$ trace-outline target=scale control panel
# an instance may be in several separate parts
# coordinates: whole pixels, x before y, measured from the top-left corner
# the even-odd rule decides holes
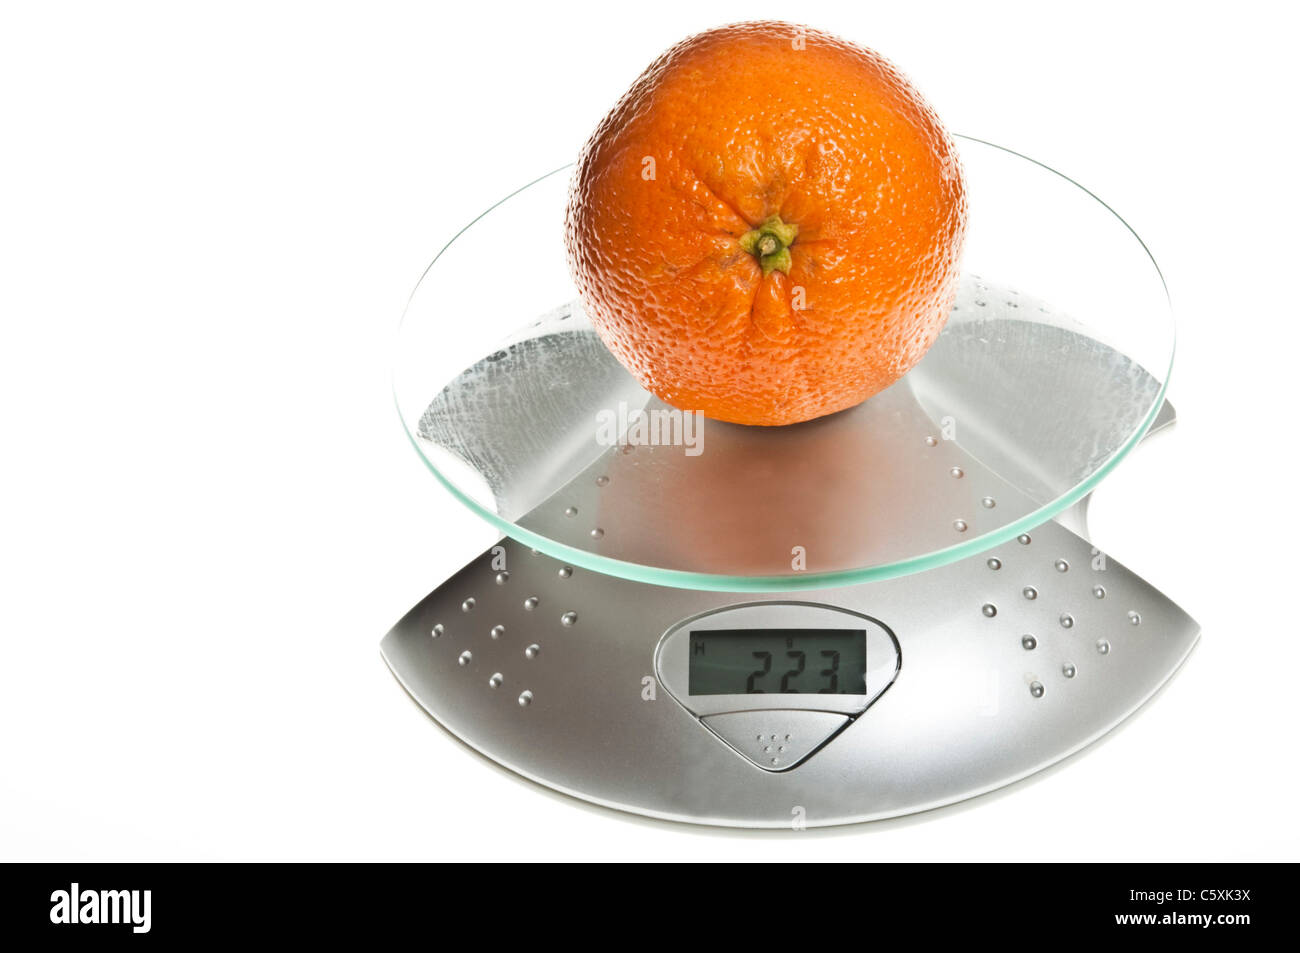
[[[675,700],[721,741],[762,770],[777,772],[793,769],[818,752],[885,692],[901,670],[901,653],[895,634],[879,620],[845,609],[822,604],[795,602],[758,602],[720,608],[680,621],[661,638],[654,658],[658,679]]]
[[[1050,522],[978,556],[909,575],[831,590],[762,594],[673,589],[582,571],[509,539],[479,556],[414,607],[383,640],[384,657],[405,688],[449,732],[516,773],[599,804],[669,819],[766,828],[789,827],[794,806],[804,807],[810,827],[886,817],[951,803],[1030,775],[1098,738],[1146,701],[1189,654],[1199,631],[1194,621],[1134,574],[1058,523]]]

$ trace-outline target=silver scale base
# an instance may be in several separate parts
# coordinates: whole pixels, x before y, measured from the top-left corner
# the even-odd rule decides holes
[[[508,538],[478,557],[415,606],[382,640],[382,656],[402,686],[440,725],[479,752],[524,777],[583,800],[652,817],[703,824],[756,828],[835,825],[919,812],[979,795],[1037,772],[1092,743],[1134,712],[1172,676],[1197,642],[1200,627],[1179,607],[1088,541],[1085,498],[1056,518],[988,551],[933,569],[869,583],[785,593],[728,592],[664,587],[570,566]],[[866,694],[691,696],[685,688],[687,631],[775,627],[845,627],[867,631]],[[566,486],[517,521],[557,539],[574,504],[594,513],[593,495],[621,460],[617,449],[579,471]],[[981,462],[955,447],[942,449],[965,468],[964,493],[996,493],[998,504],[1032,510],[1033,504]],[[474,372],[437,398],[459,410],[475,405]],[[1165,403],[1150,432],[1173,423],[1173,410]],[[900,390],[887,410],[892,420],[907,419],[898,405]],[[934,418],[913,400],[920,428]],[[500,353],[477,371],[502,366]],[[535,345],[545,329],[514,347]]]

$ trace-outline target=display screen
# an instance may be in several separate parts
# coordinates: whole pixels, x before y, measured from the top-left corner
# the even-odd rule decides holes
[[[727,629],[723,630],[691,631],[689,645],[688,690],[690,695],[751,694],[844,694],[865,695],[866,643],[865,630],[839,629]]]

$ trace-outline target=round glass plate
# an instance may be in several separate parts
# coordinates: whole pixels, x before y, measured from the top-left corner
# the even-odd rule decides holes
[[[676,411],[646,393],[604,348],[583,313],[567,271],[562,236],[570,168],[545,175],[486,211],[440,252],[414,291],[398,335],[394,391],[403,426],[432,473],[465,504],[512,537],[575,566],[650,583],[717,590],[776,591],[844,585],[928,569],[984,550],[1031,530],[1085,495],[1142,437],[1160,409],[1174,350],[1173,320],[1162,276],[1141,240],[1109,207],[1073,181],[1038,162],[980,140],[957,136],[970,195],[970,225],[958,298],[943,333],[921,362],[898,383],[855,408],[802,424],[775,428],[743,427]]]

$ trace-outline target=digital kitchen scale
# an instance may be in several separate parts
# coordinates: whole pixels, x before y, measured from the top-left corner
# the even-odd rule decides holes
[[[548,174],[487,211],[442,251],[415,290],[399,334],[394,396],[409,437],[431,470],[454,495],[506,535],[415,606],[382,641],[383,656],[401,684],[436,721],[476,750],[529,779],[596,803],[662,819],[761,828],[841,824],[925,810],[986,792],[1038,771],[1094,741],[1140,707],[1180,667],[1200,633],[1187,614],[1088,540],[1084,511],[1091,489],[1148,433],[1174,421],[1164,393],[1175,348],[1171,312],[1161,273],[1135,233],[1096,197],[1048,167],[983,141],[959,137],[971,207],[962,286],[945,329],[923,360],[897,384],[853,409],[787,428],[751,428],[683,415],[648,395],[605,349],[581,310],[564,261],[562,227],[570,169]]]

